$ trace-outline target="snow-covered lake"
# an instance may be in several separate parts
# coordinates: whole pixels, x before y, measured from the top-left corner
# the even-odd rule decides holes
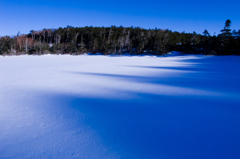
[[[0,57],[0,158],[83,158],[126,158],[189,159],[213,159],[240,158],[240,56],[188,56],[164,57],[142,56],[122,56],[118,57],[108,56],[96,56],[84,55],[80,56],[60,55],[49,55],[47,56],[24,56]]]

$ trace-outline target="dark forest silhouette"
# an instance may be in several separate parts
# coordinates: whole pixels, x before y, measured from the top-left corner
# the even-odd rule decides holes
[[[68,26],[64,28],[52,29],[45,29],[38,31],[31,30],[29,34],[22,34],[18,33],[17,35],[12,37],[8,36],[2,37],[0,39],[0,54],[5,55],[9,54],[13,55],[24,54],[43,54],[47,53],[58,54],[63,54],[67,53],[74,54],[90,53],[115,54],[129,53],[134,54],[144,54],[161,55],[171,51],[180,51],[184,53],[223,55],[240,55],[240,30],[236,31],[236,30],[230,31],[231,20],[227,20],[223,29],[219,35],[211,36],[206,29],[202,35],[195,32],[191,33],[180,32],[172,32],[171,30],[153,29],[145,29],[137,27],[118,27],[114,26],[108,27],[75,27]]]

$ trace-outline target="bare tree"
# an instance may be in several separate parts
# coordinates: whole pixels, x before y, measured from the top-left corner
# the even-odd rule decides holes
[[[28,51],[28,38],[26,38],[26,44],[25,48],[26,50],[26,54]]]

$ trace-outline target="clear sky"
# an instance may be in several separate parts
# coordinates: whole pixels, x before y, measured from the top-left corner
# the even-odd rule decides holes
[[[112,25],[128,27],[132,26],[146,28],[155,28],[168,29],[173,31],[186,32],[193,32],[202,33],[205,28],[213,35],[215,31],[217,35],[224,26],[224,22],[229,18],[232,22],[231,29],[240,30],[240,13],[239,8],[240,4],[240,0],[203,0],[199,1],[193,0],[131,0],[121,0],[117,1],[111,0],[35,0],[0,0],[0,35],[16,35],[19,30],[22,33],[29,33],[30,30],[40,30],[44,28],[52,28],[65,27],[68,25],[76,27],[91,26],[103,26],[107,27]]]

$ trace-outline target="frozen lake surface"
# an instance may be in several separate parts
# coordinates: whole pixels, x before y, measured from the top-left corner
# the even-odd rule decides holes
[[[80,56],[60,55],[50,55],[46,56],[26,56],[0,57],[0,158],[123,158],[202,159],[225,158],[240,159],[240,56],[186,56],[164,57],[142,56],[122,56],[118,57],[108,56],[96,56],[84,55]]]

